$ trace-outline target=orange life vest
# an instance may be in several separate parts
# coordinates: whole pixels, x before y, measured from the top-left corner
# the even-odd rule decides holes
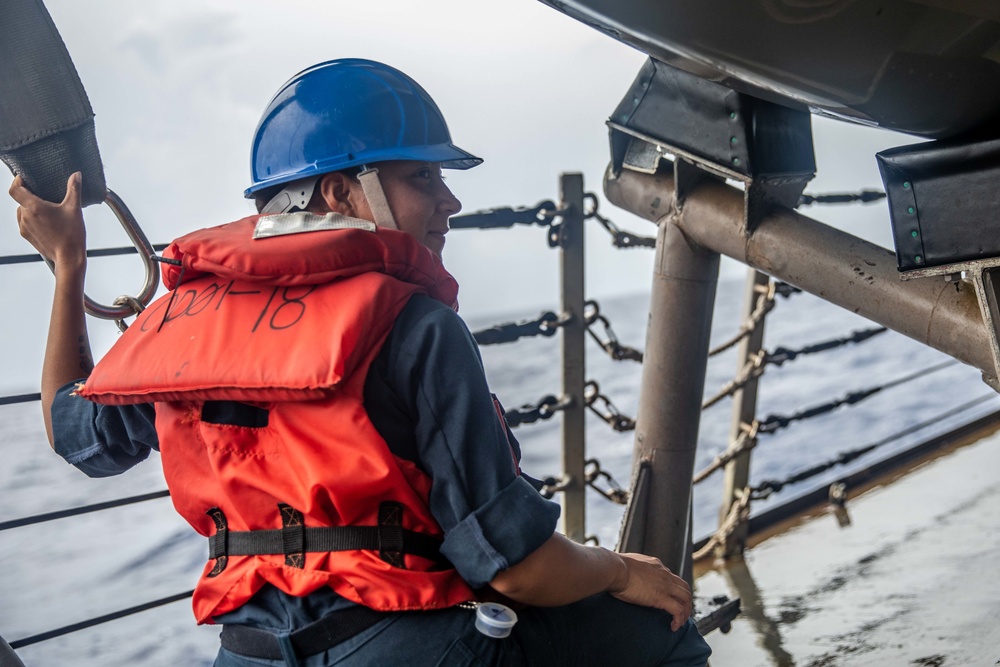
[[[345,229],[286,234],[251,241],[258,215],[225,226],[197,231],[174,242],[164,254],[180,263],[164,269],[164,280],[173,291],[149,306],[100,362],[78,394],[102,404],[154,402],[163,468],[175,508],[202,535],[213,536],[212,556],[197,585],[192,605],[199,624],[240,607],[267,582],[296,597],[328,586],[346,598],[378,610],[445,608],[475,597],[454,569],[422,552],[403,548],[404,541],[440,539],[443,533],[428,509],[430,479],[412,462],[394,456],[369,419],[362,402],[367,372],[404,305],[418,290],[453,306],[458,286],[433,255],[405,233],[385,230]],[[317,552],[301,549],[305,528],[350,526],[378,532],[381,547]],[[266,555],[240,555],[227,548],[227,534],[267,530],[280,546]],[[263,419],[252,423],[222,423],[210,414],[217,401],[239,401]]]

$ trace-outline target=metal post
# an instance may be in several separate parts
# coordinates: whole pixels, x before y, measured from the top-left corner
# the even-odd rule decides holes
[[[738,494],[748,485],[751,451],[745,451],[726,465],[724,487],[719,519],[720,524],[726,519],[733,504],[739,500]],[[734,443],[744,434],[745,425],[751,425],[756,417],[758,379],[752,376],[749,381],[733,395],[733,417],[729,443]],[[770,279],[767,275],[751,268],[748,273],[743,315],[743,322],[749,323],[752,315],[766,297],[765,291]],[[741,372],[763,347],[764,331],[764,318],[760,317],[753,326],[749,333],[739,344],[737,359],[737,373]],[[741,552],[747,536],[747,525],[739,525],[731,541],[723,547],[722,556],[730,556]]]
[[[585,417],[586,409],[584,401],[585,373],[585,345],[586,327],[584,319],[585,288],[584,279],[584,190],[582,173],[562,174],[560,179],[561,207],[565,212],[558,230],[560,247],[561,305],[563,315],[568,321],[562,328],[563,399],[569,399],[569,404],[562,412],[562,464],[564,476],[568,483],[563,494],[563,530],[568,537],[578,542],[585,541]]]
[[[623,524],[619,547],[622,551],[636,551],[655,556],[675,572],[682,573],[689,540],[688,528],[693,471],[705,378],[711,325],[719,267],[719,255],[692,244],[674,223],[664,222],[659,226],[650,303],[650,313],[637,418],[631,503]]]

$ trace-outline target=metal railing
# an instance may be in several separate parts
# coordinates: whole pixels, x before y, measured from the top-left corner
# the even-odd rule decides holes
[[[634,418],[622,414],[601,391],[597,381],[586,379],[585,341],[588,335],[614,360],[644,362],[644,352],[621,344],[598,303],[584,299],[584,222],[592,218],[611,234],[613,244],[620,248],[655,247],[655,240],[624,231],[598,212],[597,196],[584,192],[582,175],[566,173],[560,180],[560,204],[547,200],[529,208],[500,208],[453,218],[453,228],[499,229],[525,223],[547,228],[547,243],[559,250],[562,277],[560,312],[548,311],[534,319],[498,325],[473,333],[480,345],[510,343],[529,336],[552,337],[561,332],[562,392],[507,412],[506,419],[512,428],[562,415],[562,472],[545,480],[544,494],[562,493],[564,532],[575,541],[595,541],[586,534],[585,492],[588,487],[612,503],[627,504],[631,496],[587,449],[584,425],[588,411],[617,431],[631,431],[637,426]],[[803,482],[834,467],[846,465],[892,442],[988,401],[993,395],[981,397],[881,440],[846,452],[796,472],[782,480],[766,480],[751,488],[749,482],[751,454],[759,438],[798,421],[856,403],[877,392],[944,368],[944,364],[784,416],[778,415],[758,420],[756,413],[758,383],[767,365],[782,365],[799,357],[862,343],[886,330],[882,328],[864,330],[792,350],[780,346],[770,353],[763,348],[765,320],[780,296],[787,297],[800,291],[752,269],[748,275],[745,301],[738,333],[707,351],[711,357],[737,345],[737,378],[702,407],[707,408],[728,396],[734,400],[730,447],[693,479],[697,484],[718,470],[726,471],[719,529],[699,555],[728,555],[741,551],[745,542],[751,503]],[[15,649],[191,597],[192,591],[186,591],[10,642]],[[168,490],[160,491],[8,521],[0,523],[3,531],[169,497]],[[0,397],[0,406],[40,400],[38,392]],[[43,261],[36,255],[18,255],[0,258],[0,266]],[[87,251],[90,258],[137,252],[132,248],[112,248]],[[642,487],[643,468],[638,465],[637,486]]]

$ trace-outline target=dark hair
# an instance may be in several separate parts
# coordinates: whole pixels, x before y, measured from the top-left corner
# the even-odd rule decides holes
[[[256,192],[253,197],[255,206],[258,213],[283,189],[290,183],[284,183],[265,188]],[[360,166],[353,166],[339,171],[344,174],[355,180],[363,168]],[[318,194],[314,192],[313,197],[315,198]]]
[[[265,188],[254,193],[253,197],[255,206],[258,213],[260,213],[269,202],[275,196],[284,188],[286,184],[280,184],[266,188]]]

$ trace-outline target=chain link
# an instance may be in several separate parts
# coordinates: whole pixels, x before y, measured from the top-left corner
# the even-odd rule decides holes
[[[600,202],[594,193],[586,193],[583,198],[591,203],[591,208],[585,212],[585,219],[595,219],[612,235],[613,245],[618,248],[655,247],[657,239],[650,237],[642,237],[620,229],[615,223],[601,215],[598,210]]]
[[[644,353],[633,348],[622,345],[614,332],[608,319],[601,314],[599,305],[596,301],[590,300],[585,303],[584,312],[585,323],[589,334],[606,353],[614,360],[630,360],[642,362]],[[592,325],[599,321],[604,327],[605,340],[595,332]]]
[[[586,407],[597,415],[617,432],[627,432],[635,429],[635,420],[622,414],[607,397],[600,393],[600,388],[596,381],[591,380],[585,384],[584,399]],[[599,401],[605,406],[603,411],[594,405]]]
[[[571,400],[558,398],[553,395],[547,395],[534,405],[527,404],[515,409],[507,410],[505,414],[505,420],[511,429],[523,424],[530,424],[542,420],[549,420],[556,412],[566,409],[570,404]]]
[[[596,458],[585,461],[585,480],[586,484],[596,491],[606,499],[616,504],[627,505],[629,498],[629,492],[621,487],[611,474],[602,468],[600,462]],[[609,486],[607,490],[597,486],[596,482],[599,478],[603,478]]]
[[[564,475],[558,478],[550,476],[543,480],[543,485],[539,492],[542,497],[550,500],[556,493],[565,491],[571,483],[572,479],[569,475]]]

